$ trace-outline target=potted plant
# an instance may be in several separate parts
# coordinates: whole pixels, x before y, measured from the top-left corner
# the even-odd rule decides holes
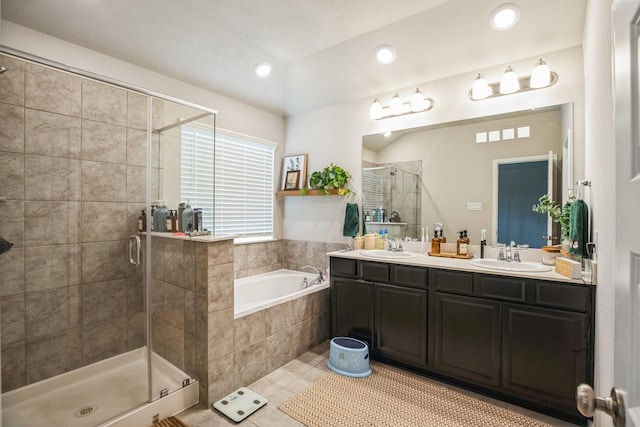
[[[570,223],[570,212],[571,204],[573,200],[571,199],[562,206],[550,198],[550,194],[544,194],[539,198],[538,203],[533,206],[533,211],[544,214],[548,214],[552,221],[561,224],[561,243],[564,249],[569,246]]]
[[[313,172],[310,176],[309,181],[309,188],[319,190],[322,194],[327,195],[332,190],[337,190],[337,194],[343,195],[347,194],[351,191],[345,187],[352,176],[345,170],[339,166],[335,165],[331,162],[330,166],[326,167],[322,170]],[[303,189],[303,194],[307,194],[308,188]]]

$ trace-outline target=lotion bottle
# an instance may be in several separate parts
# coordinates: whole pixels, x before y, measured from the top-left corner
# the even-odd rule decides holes
[[[434,230],[434,236],[431,241],[431,253],[434,254],[440,254],[440,239],[438,235],[438,230]]]

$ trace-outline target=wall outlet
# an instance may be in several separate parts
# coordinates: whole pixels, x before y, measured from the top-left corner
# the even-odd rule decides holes
[[[482,203],[480,202],[467,202],[467,210],[470,211],[480,211],[482,208]]]

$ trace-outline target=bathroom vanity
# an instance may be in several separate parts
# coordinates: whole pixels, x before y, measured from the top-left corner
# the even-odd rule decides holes
[[[579,280],[570,280],[552,271],[543,273],[493,271],[474,266],[465,260],[435,258],[423,255],[402,259],[372,259],[356,251],[330,252],[331,298],[331,336],[349,336],[368,342],[372,358],[583,425],[588,421],[577,412],[575,401],[576,387],[582,383],[593,384],[595,286]]]

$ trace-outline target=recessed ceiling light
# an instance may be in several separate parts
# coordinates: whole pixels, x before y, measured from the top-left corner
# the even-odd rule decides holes
[[[270,75],[272,68],[271,64],[267,62],[264,62],[257,64],[254,69],[255,74],[260,77],[266,77]]]
[[[394,48],[388,45],[380,45],[375,50],[375,56],[378,62],[382,64],[389,64],[395,61],[396,57],[396,53]]]
[[[490,16],[490,23],[492,27],[497,30],[504,30],[508,29],[512,27],[518,22],[520,15],[520,10],[519,6],[513,3],[506,3],[499,6],[493,10]]]

